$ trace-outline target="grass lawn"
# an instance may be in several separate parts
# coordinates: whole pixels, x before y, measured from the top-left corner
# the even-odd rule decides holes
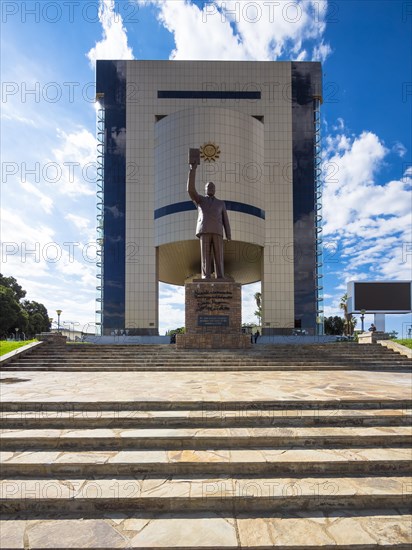
[[[8,353],[12,351],[28,344],[35,341],[36,340],[28,340],[19,342],[15,342],[11,341],[1,340],[0,343],[0,356]]]
[[[394,341],[402,345],[411,349],[412,349],[412,339],[397,339]]]

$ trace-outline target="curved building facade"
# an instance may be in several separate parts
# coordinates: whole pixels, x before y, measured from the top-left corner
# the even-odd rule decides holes
[[[236,240],[226,243],[225,258],[225,272],[239,282],[248,283],[261,280],[261,257],[265,239],[264,216],[264,179],[261,170],[264,159],[264,125],[254,118],[238,111],[221,107],[201,107],[180,110],[158,121],[155,128],[155,195],[154,230],[155,244],[159,252],[159,279],[166,283],[182,285],[189,279],[199,275],[199,243],[195,236],[194,215],[195,207],[188,196],[185,185],[188,171],[188,150],[195,144],[210,144],[212,158],[202,162],[197,173],[197,191],[203,194],[206,181],[213,181],[217,187],[217,196],[226,202],[233,234]]]
[[[207,181],[215,182],[217,198],[225,200],[232,231],[232,240],[225,243],[225,273],[243,284],[262,280],[263,334],[288,333],[298,327],[315,333],[320,317],[320,246],[319,185],[317,167],[318,108],[321,96],[321,68],[319,63],[154,61],[97,61],[97,97],[100,103],[104,130],[102,134],[102,213],[99,220],[102,237],[101,309],[103,334],[126,329],[131,334],[158,334],[158,281],[180,285],[199,276],[200,266],[199,242],[195,235],[197,212],[186,191],[189,148],[201,148],[203,158],[196,177],[196,188],[201,194]]]

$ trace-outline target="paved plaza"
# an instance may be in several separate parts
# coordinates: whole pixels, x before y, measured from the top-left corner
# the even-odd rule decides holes
[[[176,350],[174,346],[94,346],[38,347],[2,367],[1,379],[2,415],[1,548],[20,549],[62,548],[229,549],[375,548],[380,547],[409,549],[412,542],[412,517],[410,511],[411,479],[411,364],[409,359],[382,347],[342,344],[300,347],[270,346],[249,351],[193,352]]]

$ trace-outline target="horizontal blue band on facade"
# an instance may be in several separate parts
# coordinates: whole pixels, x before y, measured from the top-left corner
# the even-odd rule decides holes
[[[158,99],[250,99],[261,99],[261,91],[210,91],[170,90],[158,90]]]
[[[176,203],[162,207],[154,211],[154,218],[155,220],[168,215],[191,210],[196,210],[196,207],[192,201],[185,201],[183,202]],[[265,211],[257,207],[248,204],[232,201],[224,200],[225,204],[228,211],[234,211],[255,216],[261,219],[265,219]]]

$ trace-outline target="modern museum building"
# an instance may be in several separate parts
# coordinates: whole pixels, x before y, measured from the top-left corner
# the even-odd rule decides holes
[[[195,234],[197,211],[186,190],[189,148],[200,148],[201,161],[196,178],[197,191],[202,194],[207,181],[215,182],[217,197],[225,201],[232,232],[231,240],[225,242],[225,274],[241,284],[262,281],[262,334],[288,334],[301,329],[312,335],[321,332],[323,326],[322,297],[320,110],[322,99],[321,63],[314,62],[196,61],[125,61],[105,60],[97,62],[96,88],[98,105],[98,182],[99,282],[98,311],[103,335],[119,331],[132,335],[158,335],[158,281],[176,285],[184,285],[200,276],[200,248]]]

